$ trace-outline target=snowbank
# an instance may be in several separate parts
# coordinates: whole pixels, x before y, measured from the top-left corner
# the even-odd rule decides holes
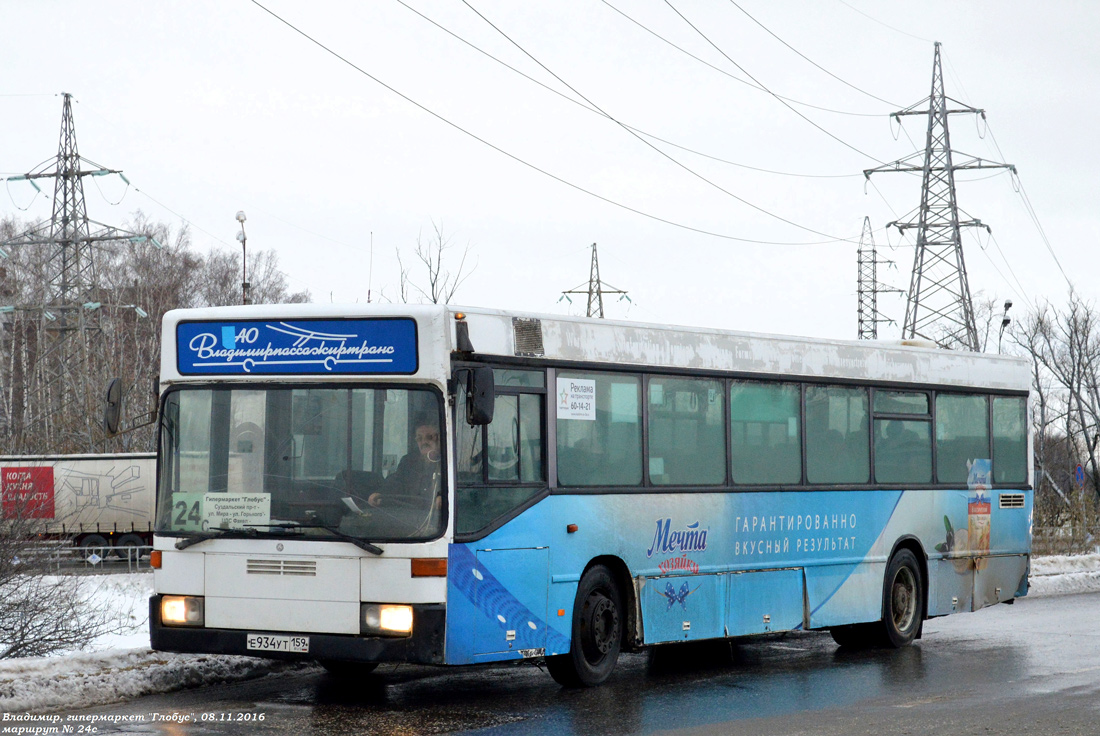
[[[0,663],[0,711],[38,714],[61,710],[70,710],[125,701],[141,696],[227,681],[248,679],[287,669],[294,665],[245,657],[189,655],[153,652],[146,648],[85,653],[50,659],[17,659]]]
[[[120,702],[141,696],[220,682],[253,678],[297,667],[310,666],[235,656],[170,654],[150,651],[148,647],[148,598],[152,592],[152,573],[90,576],[83,581],[89,593],[113,606],[126,622],[124,631],[102,637],[86,652],[50,658],[31,658],[0,661],[0,712],[27,712],[38,714]],[[1032,559],[1030,596],[1071,594],[1100,591],[1100,554],[1040,557]]]
[[[303,666],[248,657],[174,654],[150,651],[149,646],[148,621],[148,600],[153,590],[153,575],[146,573],[83,576],[81,580],[83,591],[97,602],[110,606],[122,622],[121,630],[99,638],[84,652],[53,657],[0,660],[0,712],[28,712],[36,714],[121,702],[141,696],[226,681],[248,679]]]
[[[1030,587],[1029,595],[1059,595],[1100,591],[1100,554],[1037,557],[1032,559],[1029,581]]]

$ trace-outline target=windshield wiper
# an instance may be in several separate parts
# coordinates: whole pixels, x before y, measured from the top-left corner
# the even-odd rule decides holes
[[[285,523],[262,524],[248,525],[251,526],[260,526],[270,528],[277,528],[289,531],[295,529],[302,529],[313,528],[326,530],[343,541],[346,541],[366,551],[379,556],[383,554],[383,549],[363,539],[347,534],[332,526],[321,524],[302,524],[294,522],[283,522]]]
[[[230,529],[214,528],[204,532],[195,532],[184,538],[178,540],[175,544],[176,549],[182,550],[201,542],[220,537],[231,532],[238,532],[250,536],[256,536],[256,529],[244,528],[234,528]]]

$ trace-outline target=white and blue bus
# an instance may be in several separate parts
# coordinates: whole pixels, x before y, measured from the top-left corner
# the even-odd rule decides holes
[[[671,643],[798,630],[829,630],[840,645],[904,646],[920,636],[925,619],[1011,601],[1027,593],[1032,505],[1028,424],[1029,364],[1020,359],[879,342],[836,341],[428,305],[286,305],[172,311],[164,318],[151,638],[153,649],[318,660],[334,672],[366,672],[383,661],[453,665],[524,659],[539,661],[565,686],[592,686],[607,680],[620,653]]]

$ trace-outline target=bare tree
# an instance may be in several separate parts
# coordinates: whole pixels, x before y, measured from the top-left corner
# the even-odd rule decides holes
[[[1097,451],[1100,438],[1100,374],[1100,317],[1093,306],[1071,291],[1067,304],[1062,310],[1044,303],[1013,328],[1012,337],[1031,359],[1033,367],[1033,403],[1032,408],[1036,486],[1035,509],[1036,527],[1060,527],[1075,539],[1086,540],[1096,524],[1097,502],[1100,497],[1100,456]],[[1085,470],[1084,483],[1079,486],[1073,470],[1078,463]]]
[[[96,602],[89,589],[93,584],[88,577],[51,575],[46,551],[28,547],[27,541],[43,531],[43,523],[26,504],[16,510],[10,497],[5,499],[4,520],[0,526],[0,658],[35,657],[82,649],[99,636],[120,631],[126,626],[120,613],[104,602]]]
[[[160,350],[160,325],[163,314],[170,309],[240,303],[240,255],[216,250],[204,257],[193,249],[189,230],[155,222],[139,211],[126,228],[146,235],[147,241],[102,244],[93,252],[99,284],[86,298],[96,306],[94,332],[80,361],[67,363],[63,379],[77,388],[67,394],[81,398],[80,404],[65,405],[56,411],[43,411],[43,397],[51,393],[41,378],[44,362],[41,352],[51,329],[41,310],[0,311],[0,443],[10,452],[34,454],[123,450],[152,450],[156,443],[151,423],[155,416]],[[11,250],[0,274],[0,305],[45,305],[45,266],[49,253],[48,246],[26,245]],[[264,303],[309,301],[309,292],[292,292],[274,252],[258,250],[248,254],[254,301]],[[126,412],[122,434],[109,439],[96,422],[108,378],[122,379]],[[11,219],[0,221],[0,236],[25,230]]]
[[[408,302],[410,287],[419,293],[422,301],[435,304],[448,304],[463,283],[477,266],[475,265],[466,271],[466,263],[472,247],[468,242],[462,250],[457,266],[453,271],[444,264],[451,258],[448,252],[455,248],[451,238],[445,234],[442,222],[438,223],[432,222],[433,235],[425,237],[422,232],[418,234],[415,251],[415,255],[425,269],[424,286],[412,280],[398,250],[398,257],[400,277],[400,298],[402,302]]]
[[[242,274],[240,253],[217,250],[211,250],[202,263],[197,285],[200,303],[209,306],[220,306],[240,304],[242,299]],[[311,298],[308,291],[290,292],[287,275],[278,269],[278,256],[271,250],[253,250],[248,256],[251,302],[257,304],[294,303],[308,302]]]

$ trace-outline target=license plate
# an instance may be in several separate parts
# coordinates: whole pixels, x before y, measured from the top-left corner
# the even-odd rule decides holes
[[[309,637],[303,636],[278,636],[249,633],[247,637],[246,646],[248,650],[300,653],[309,653]]]

